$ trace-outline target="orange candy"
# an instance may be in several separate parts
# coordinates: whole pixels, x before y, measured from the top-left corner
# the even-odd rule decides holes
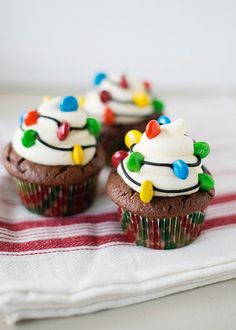
[[[113,111],[109,108],[105,108],[103,116],[104,120],[104,123],[107,125],[113,125],[115,120],[115,115]]]
[[[150,120],[146,127],[146,136],[150,139],[154,138],[155,137],[160,134],[161,130],[159,123],[155,120],[151,120],[151,122]]]
[[[150,82],[146,81],[143,81],[144,88],[148,91],[151,91],[152,87]]]
[[[36,124],[39,117],[39,114],[37,110],[33,110],[29,112],[25,115],[24,120],[24,122],[26,126],[30,126]]]

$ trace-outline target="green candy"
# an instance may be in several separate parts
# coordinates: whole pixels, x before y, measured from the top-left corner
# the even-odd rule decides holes
[[[21,141],[24,147],[28,148],[34,145],[36,141],[37,136],[37,132],[33,130],[29,129],[30,130],[26,130],[23,135]]]
[[[209,175],[205,173],[199,173],[198,175],[199,185],[201,190],[208,190],[206,191],[213,189],[215,185],[214,179]]]
[[[152,101],[152,105],[156,114],[162,114],[164,108],[164,104],[161,100],[157,99],[153,99]]]
[[[87,127],[89,131],[92,135],[96,135],[95,136],[99,134],[101,130],[101,125],[96,119],[92,118],[87,118]]]
[[[194,155],[196,156],[200,156],[200,158],[205,158],[210,152],[210,147],[208,143],[204,142],[194,142]]]
[[[126,164],[129,171],[134,172],[139,172],[142,166],[143,160],[144,160],[144,156],[139,152],[134,152],[129,155],[129,156]]]

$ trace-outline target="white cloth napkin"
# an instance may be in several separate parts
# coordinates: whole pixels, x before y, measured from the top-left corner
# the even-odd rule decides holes
[[[115,216],[116,208],[105,194],[105,183],[108,172],[107,168],[102,172],[98,197],[93,206],[84,214],[62,219],[45,219],[30,213],[21,206],[14,190],[14,184],[1,166],[0,171],[0,311],[5,315],[8,322],[12,323],[27,318],[59,317],[93,312],[103,309],[123,306],[160,297],[177,292],[236,277],[236,165],[235,149],[236,141],[235,127],[236,117],[235,105],[230,99],[220,98],[195,99],[191,98],[171,98],[169,102],[169,110],[171,118],[185,117],[190,125],[189,131],[196,140],[207,140],[212,146],[212,153],[206,163],[216,177],[217,196],[214,202],[209,208],[205,227],[202,234],[195,242],[184,248],[166,251],[159,251],[136,246],[126,242]],[[4,120],[1,124],[0,146],[2,147],[10,136],[8,128],[12,126],[8,115],[4,112]],[[0,97],[0,103],[10,106],[6,101],[8,96]],[[17,95],[18,104],[23,100]],[[222,108],[225,116],[220,118]]]

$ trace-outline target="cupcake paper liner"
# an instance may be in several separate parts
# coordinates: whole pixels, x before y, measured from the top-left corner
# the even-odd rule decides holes
[[[80,184],[71,185],[51,186],[47,186],[40,184],[34,184],[26,182],[16,179],[16,183],[17,191],[22,202],[25,207],[32,212],[38,214],[45,216],[66,216],[75,214],[81,212],[87,208],[91,205],[95,197],[97,184],[98,175],[90,178],[84,182]]]
[[[142,246],[155,249],[170,249],[179,248],[188,245],[200,235],[205,217],[206,209],[182,216],[173,217],[151,218],[146,217],[134,214],[123,209],[119,208],[120,219],[123,231],[128,236],[130,241]]]

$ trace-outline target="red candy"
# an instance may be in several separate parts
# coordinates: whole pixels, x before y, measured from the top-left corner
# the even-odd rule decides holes
[[[152,87],[150,83],[151,82],[145,81],[143,81],[144,88],[148,91],[150,91]]]
[[[33,110],[29,112],[25,115],[24,120],[25,125],[30,126],[36,124],[39,117],[39,114],[37,110]]]
[[[70,126],[67,122],[63,122],[58,129],[57,134],[58,139],[61,141],[65,140],[67,137],[70,131]]]
[[[120,82],[120,86],[125,89],[127,89],[129,87],[128,84],[128,83],[125,76],[123,75],[122,74]]]
[[[151,120],[151,122],[150,120],[146,127],[146,134],[149,139],[151,139],[155,137],[160,134],[161,130],[159,123],[155,120]]]
[[[105,108],[103,116],[104,119],[104,123],[108,125],[113,125],[113,124],[115,120],[115,115],[113,111],[109,108]]]
[[[117,168],[121,161],[122,161],[128,156],[128,152],[121,150],[120,150],[116,152],[112,155],[111,162],[112,166],[115,168]]]
[[[100,98],[103,103],[105,103],[111,100],[111,96],[109,92],[104,90],[100,92]]]

